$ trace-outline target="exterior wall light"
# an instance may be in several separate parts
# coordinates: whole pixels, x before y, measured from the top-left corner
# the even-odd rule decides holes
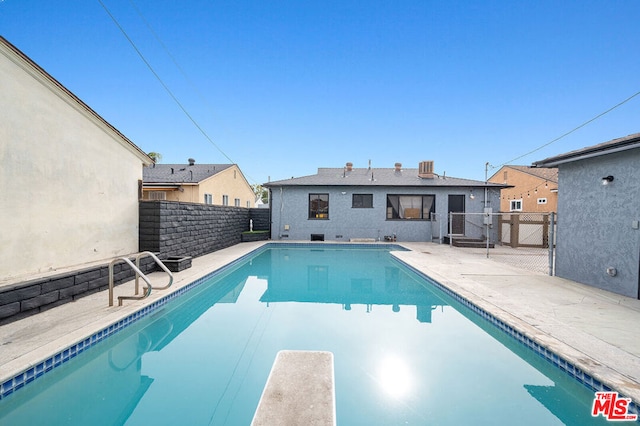
[[[614,179],[615,178],[611,175],[609,175],[607,176],[602,178],[602,185],[609,185]]]
[[[469,196],[471,200],[472,198],[472,201],[475,197],[474,192],[473,194],[473,189],[470,190],[470,194]]]

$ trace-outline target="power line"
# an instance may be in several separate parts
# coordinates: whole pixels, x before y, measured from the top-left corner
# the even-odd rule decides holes
[[[175,66],[189,84],[193,90],[199,97],[202,102],[211,110],[213,110],[202,93],[197,87],[194,83],[189,77],[185,71],[180,65],[174,56],[169,50],[167,46],[165,45],[151,25],[144,16],[133,0],[129,0],[129,2],[135,10],[138,15],[142,20],[145,24],[150,33],[151,33],[167,55],[171,60]]]
[[[115,17],[101,0],[98,1],[124,36],[128,41],[141,59],[156,78],[165,90],[174,101],[193,124],[212,145],[228,160],[235,165],[235,163],[209,136],[206,132],[186,109],[150,64],[124,29]]]
[[[639,91],[622,101],[610,108],[585,122],[560,136],[546,143],[535,149],[517,157],[513,159],[503,163],[499,166],[491,166],[495,168],[500,167],[508,164],[527,156],[544,148],[552,144],[574,132],[603,116],[610,112],[629,101],[640,94],[640,91]]]

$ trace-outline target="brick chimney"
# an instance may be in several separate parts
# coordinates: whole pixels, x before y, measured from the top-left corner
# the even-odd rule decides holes
[[[421,178],[429,179],[433,179],[434,177],[434,163],[431,159],[427,161],[421,161],[419,164],[419,171],[418,176]]]

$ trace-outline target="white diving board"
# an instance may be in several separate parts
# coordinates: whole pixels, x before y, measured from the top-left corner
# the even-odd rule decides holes
[[[318,351],[295,351],[283,350],[278,353],[275,360],[252,422],[251,426],[298,425],[312,426],[317,425],[336,426],[335,404],[335,389],[333,356],[332,352]]]

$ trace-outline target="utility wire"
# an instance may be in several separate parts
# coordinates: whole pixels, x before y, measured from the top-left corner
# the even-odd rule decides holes
[[[213,111],[213,109],[207,101],[205,97],[195,84],[189,77],[184,69],[180,65],[174,56],[169,50],[167,46],[165,45],[151,25],[144,16],[133,0],[129,0],[129,2],[136,11],[138,15],[142,20],[145,24],[150,33],[151,33],[167,55],[171,60],[175,66],[189,84],[194,92],[198,95],[200,99],[209,109]]]
[[[186,109],[162,79],[156,72],[130,37],[115,17],[101,0],[98,1],[115,24],[134,49],[138,55],[166,91],[183,112],[208,141],[227,159],[232,163],[235,164],[235,162],[212,140],[206,132]]]
[[[142,13],[133,0],[129,0],[129,2],[136,11],[138,15],[143,21],[156,40],[161,46],[165,52],[170,58],[174,64],[179,70],[182,74],[189,82],[193,86],[193,84],[184,71],[180,66],[175,58],[169,51],[165,44],[161,40],[150,24],[143,15]]]
[[[537,148],[513,159],[506,162],[498,166],[490,166],[494,168],[501,167],[508,164],[527,156],[544,148],[552,144],[574,132],[587,125],[617,108],[629,101],[640,94],[640,91],[639,91],[605,111],[592,118],[560,136],[545,144],[544,144]]]

